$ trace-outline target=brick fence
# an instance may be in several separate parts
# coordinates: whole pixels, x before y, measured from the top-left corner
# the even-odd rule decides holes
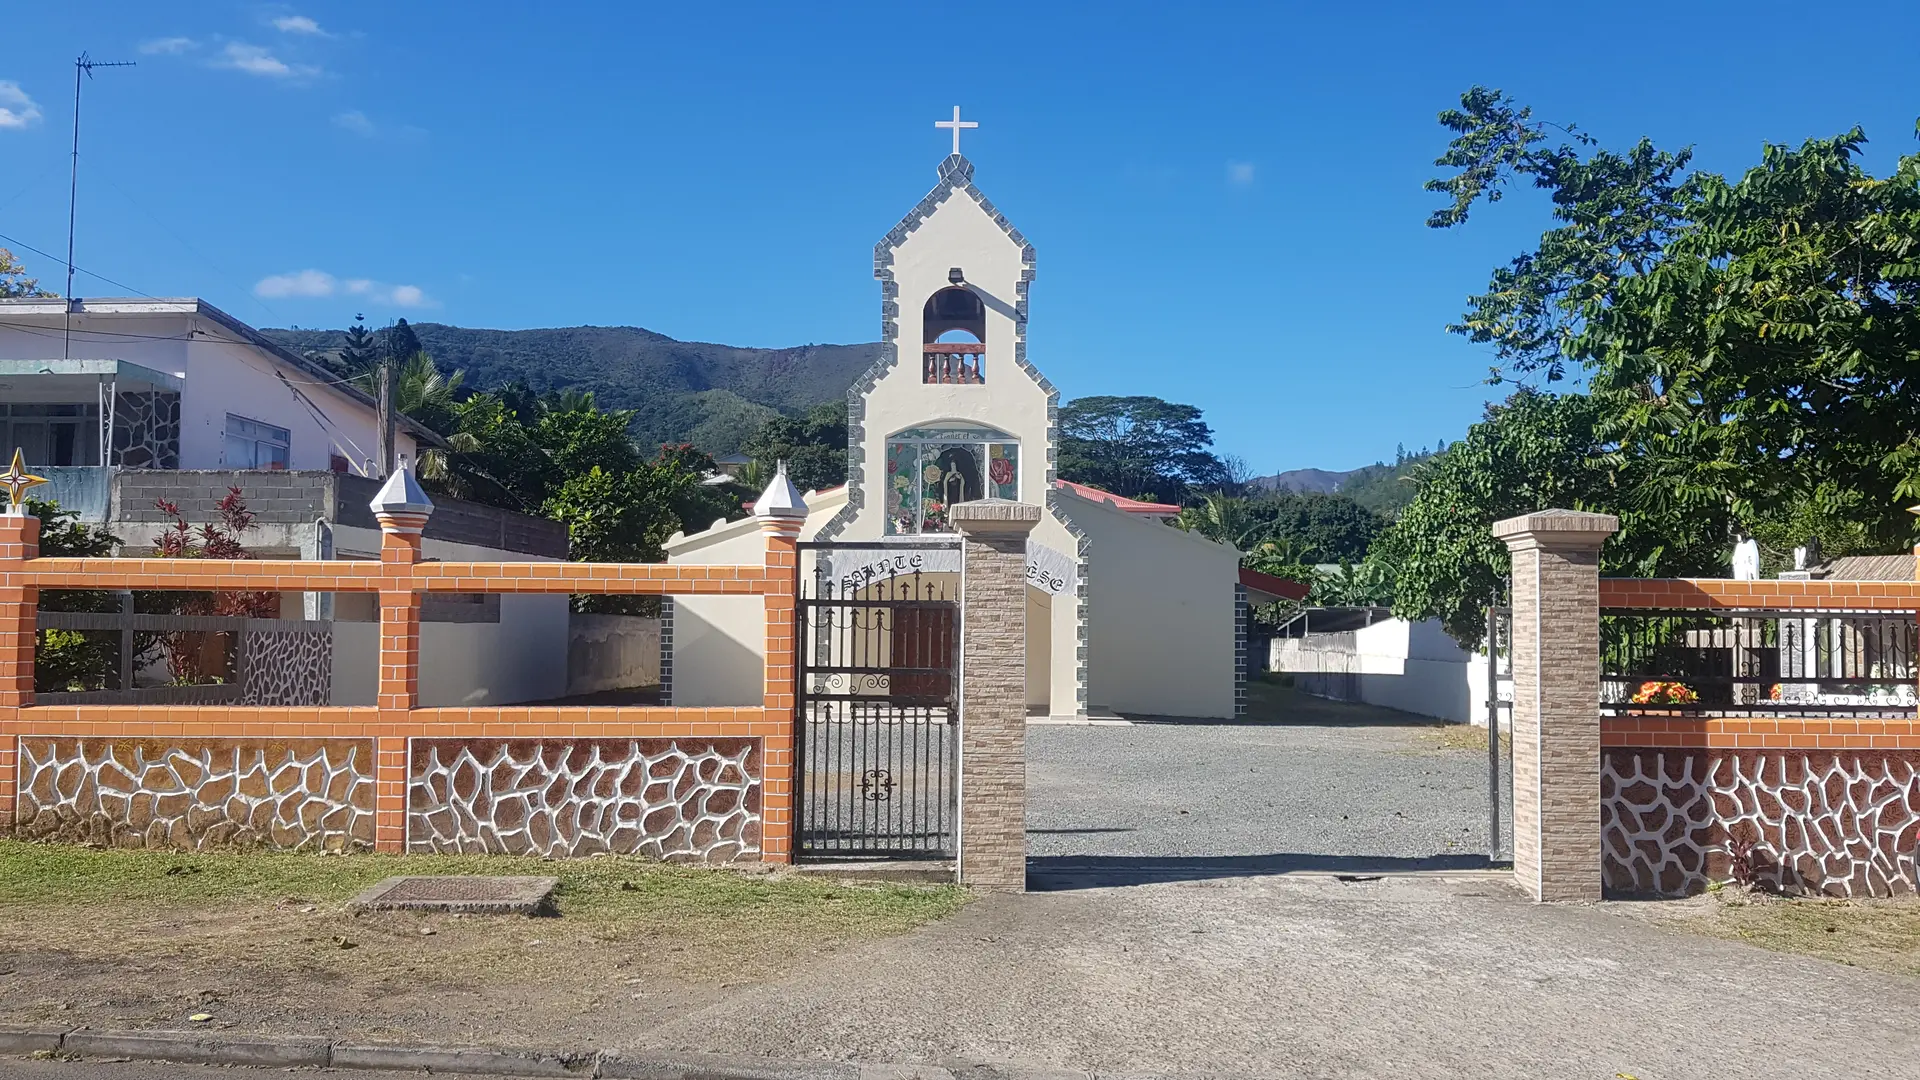
[[[384,538],[380,562],[38,558],[38,518],[0,516],[0,832],[128,846],[205,847],[237,845],[313,850],[458,851],[571,855],[623,850],[672,858],[790,860],[792,847],[793,623],[797,519],[763,517],[766,553],[760,565],[710,566],[420,562],[420,540],[431,502],[375,505]],[[372,707],[36,706],[33,695],[37,597],[42,588],[314,591],[377,593],[381,626],[377,705]],[[766,610],[765,692],[758,708],[578,707],[420,708],[417,701],[420,601],[436,593],[731,594],[762,596]]]
[[[1612,525],[1607,516],[1548,511],[1495,525],[1514,553],[1514,756],[1516,880],[1538,899],[1587,899],[1603,895],[1687,896],[1734,877],[1736,869],[1764,887],[1795,895],[1895,896],[1920,891],[1920,721],[1911,704],[1870,716],[1801,703],[1760,701],[1718,716],[1713,705],[1673,708],[1615,703],[1602,715],[1599,644],[1602,610],[1619,619],[1687,613],[1738,613],[1729,621],[1842,622],[1865,619],[1909,625],[1920,609],[1920,582],[1662,580],[1598,578],[1598,552]],[[1913,682],[1915,656],[1908,649],[1906,674],[1876,680]]]

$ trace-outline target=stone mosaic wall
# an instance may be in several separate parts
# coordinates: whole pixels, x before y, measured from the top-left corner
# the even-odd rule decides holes
[[[118,392],[115,403],[112,438],[113,457],[109,463],[130,468],[174,470],[179,468],[180,394],[168,391]]]
[[[241,635],[242,704],[261,706],[330,705],[333,653],[333,637],[330,631],[250,631]]]
[[[1729,838],[1754,841],[1752,860],[1757,880],[1770,889],[1796,894],[1854,897],[1912,894],[1916,891],[1915,853],[1920,823],[1920,751],[1768,750],[1763,751],[1611,749],[1603,754],[1601,781],[1604,884],[1622,893],[1684,895],[1702,892],[1710,882],[1729,880]]]
[[[608,852],[716,862],[758,857],[761,846],[760,744],[753,738],[550,740],[414,739],[411,746],[408,791],[408,846],[410,851],[534,854],[556,858]]]
[[[293,850],[371,850],[374,837],[375,779],[372,740],[101,739],[24,736],[20,738],[17,836],[123,847],[198,850],[225,847],[268,847]]]

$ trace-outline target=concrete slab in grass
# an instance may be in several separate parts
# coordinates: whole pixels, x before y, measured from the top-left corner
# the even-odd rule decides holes
[[[549,915],[558,913],[551,896],[558,880],[551,877],[525,877],[464,875],[456,876],[396,876],[384,880],[362,892],[348,906],[355,911],[406,910],[476,914]]]

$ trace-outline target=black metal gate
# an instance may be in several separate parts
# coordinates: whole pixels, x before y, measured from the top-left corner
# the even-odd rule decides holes
[[[800,543],[796,652],[798,854],[804,857],[950,856],[954,851],[960,628],[957,542]]]
[[[1488,855],[1490,861],[1512,860],[1512,839],[1513,790],[1512,785],[1513,645],[1512,612],[1511,607],[1491,606],[1486,609],[1487,629],[1484,680],[1485,707],[1488,732],[1488,802],[1489,810]]]

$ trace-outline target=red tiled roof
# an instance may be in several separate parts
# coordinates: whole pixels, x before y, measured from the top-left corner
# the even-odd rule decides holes
[[[1053,482],[1057,489],[1064,490],[1091,501],[1106,502],[1126,513],[1157,516],[1170,516],[1180,513],[1181,507],[1177,505],[1145,502],[1128,498],[1085,485],[1058,479]]]
[[[1304,600],[1310,592],[1310,586],[1243,567],[1239,569],[1239,582],[1250,590],[1294,601]]]

